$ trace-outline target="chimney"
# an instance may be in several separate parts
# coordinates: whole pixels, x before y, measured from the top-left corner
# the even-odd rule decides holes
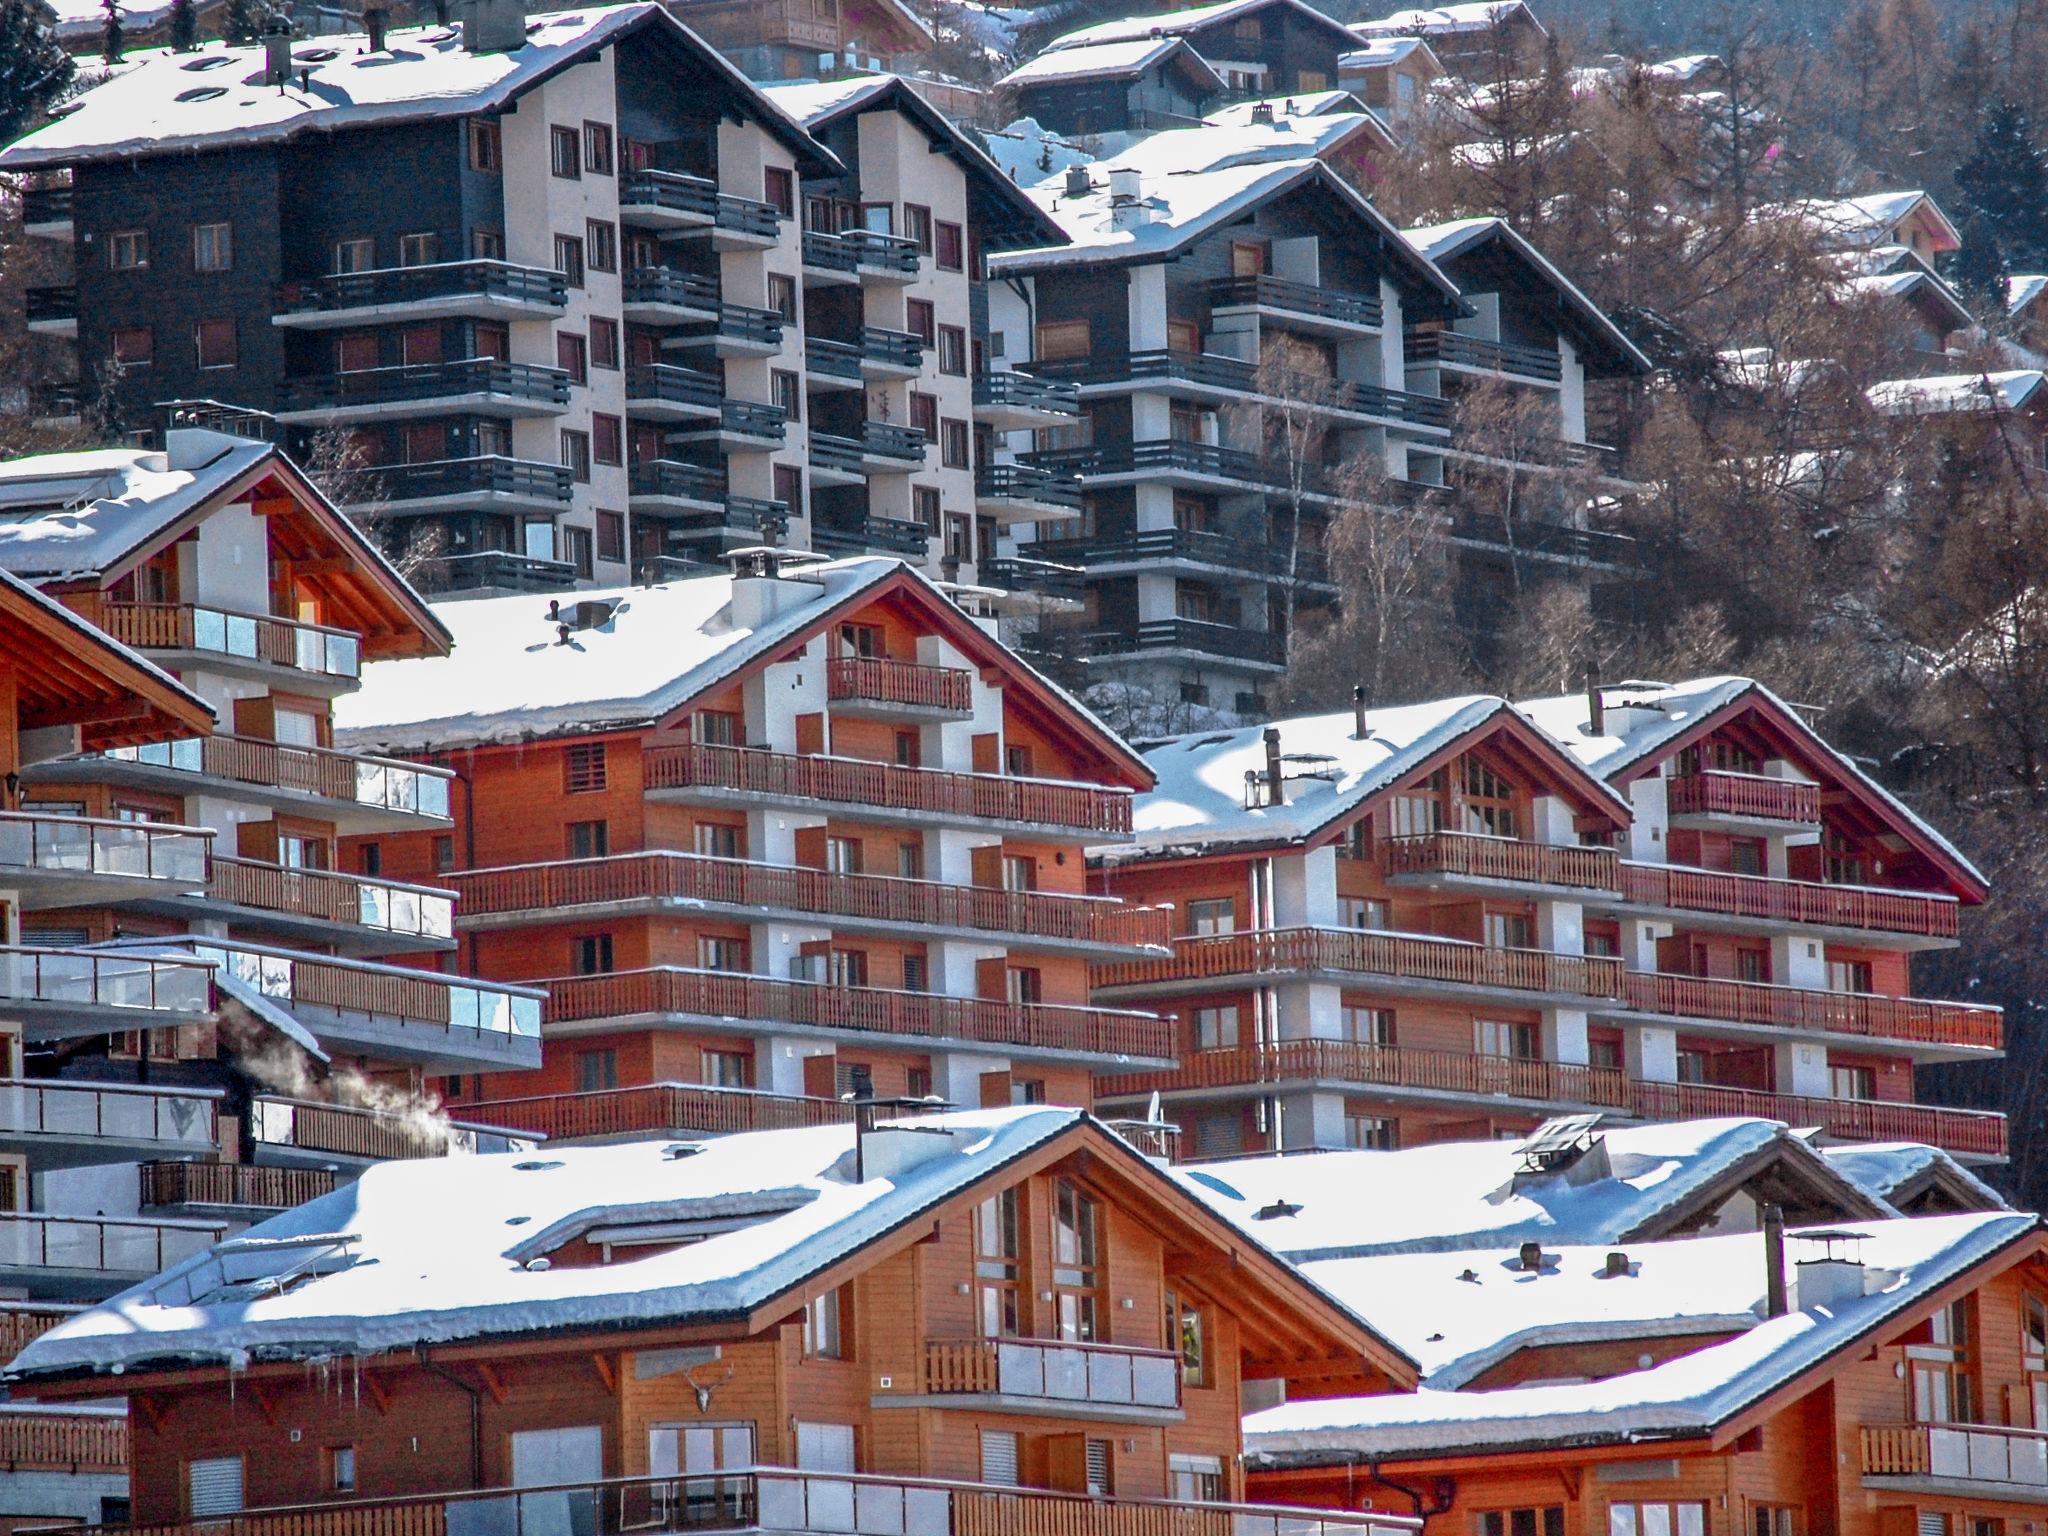
[[[1284,787],[1282,773],[1279,729],[1268,726],[1263,732],[1262,738],[1265,751],[1265,764],[1266,804],[1273,806],[1284,804]]]
[[[1542,1265],[1542,1254],[1540,1242],[1531,1241],[1521,1244],[1518,1253],[1519,1268],[1526,1272],[1539,1272]]]
[[[1766,1318],[1784,1316],[1788,1310],[1785,1264],[1784,1221],[1782,1206],[1767,1203],[1762,1212],[1762,1229],[1766,1275]]]
[[[522,47],[526,40],[526,16],[523,0],[464,0],[463,47],[471,53],[509,52]]]
[[[1362,685],[1355,685],[1352,693],[1354,716],[1354,728],[1353,739],[1363,741],[1370,738],[1367,705],[1367,689]]]
[[[282,16],[272,16],[264,25],[262,36],[265,60],[264,83],[282,88],[289,83],[292,70],[292,35],[290,22]]]
[[[1588,734],[1597,737],[1606,735],[1604,706],[1597,667],[1589,666],[1586,670],[1585,676],[1588,710]]]
[[[1606,1256],[1603,1272],[1604,1276],[1610,1278],[1626,1277],[1630,1272],[1630,1262],[1625,1251],[1610,1251]]]
[[[389,13],[385,8],[372,6],[363,13],[369,53],[380,53],[386,50],[386,31]]]
[[[1255,124],[1264,124],[1271,125],[1274,121],[1274,112],[1271,102],[1261,101],[1253,105],[1250,115],[1251,122]]]
[[[818,600],[824,594],[821,582],[783,573],[785,551],[771,547],[753,547],[728,553],[733,575],[730,604],[732,622],[739,628],[754,629],[789,611]]]
[[[1118,168],[1109,170],[1108,177],[1109,187],[1113,206],[1121,206],[1135,203],[1141,198],[1141,178],[1138,170],[1126,168]]]
[[[1070,198],[1082,198],[1091,194],[1093,188],[1086,165],[1074,165],[1067,169],[1065,178],[1064,195]]]

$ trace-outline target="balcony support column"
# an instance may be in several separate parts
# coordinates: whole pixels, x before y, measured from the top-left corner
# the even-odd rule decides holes
[[[1590,1049],[1588,1037],[1588,1013],[1583,1009],[1547,1008],[1542,1011],[1542,1048],[1544,1059],[1560,1063],[1583,1066],[1590,1064]]]
[[[982,1080],[985,1074],[1008,1072],[1012,1063],[1005,1057],[956,1052],[934,1053],[930,1056],[933,1091],[949,1104],[962,1109],[982,1108]]]
[[[1669,925],[1625,917],[1620,922],[1620,951],[1624,967],[1627,971],[1653,973],[1660,969],[1657,959],[1657,941],[1663,932],[1668,931]]]
[[[1396,391],[1407,390],[1404,315],[1399,290],[1389,278],[1382,276],[1379,282],[1382,316],[1381,332],[1378,344],[1380,351],[1378,381],[1383,388]]]
[[[1340,1093],[1315,1092],[1290,1095],[1278,1101],[1280,1145],[1283,1150],[1298,1150],[1312,1147],[1326,1150],[1345,1146],[1344,1099]]]
[[[1272,927],[1338,927],[1336,848],[1332,844],[1305,853],[1276,856],[1273,860],[1273,902]]]
[[[799,1096],[806,1094],[804,1062],[810,1057],[836,1055],[834,1044],[829,1042],[769,1036],[755,1038],[756,1077],[758,1087],[777,1094]]]
[[[1775,1090],[1780,1093],[1819,1098],[1831,1097],[1827,1049],[1824,1045],[1799,1041],[1777,1042],[1773,1048],[1773,1069]]]
[[[1678,1077],[1676,1031],[1667,1027],[1648,1025],[1633,1025],[1624,1030],[1624,1066],[1627,1076],[1638,1081],[1675,1083]]]
[[[1580,955],[1584,954],[1584,908],[1580,902],[1546,899],[1535,902],[1537,947],[1558,954]]]
[[[814,638],[799,658],[766,666],[743,685],[745,743],[765,745],[775,752],[792,753],[797,750],[795,721],[801,715],[824,713],[827,707],[827,669],[823,645]]]
[[[1771,940],[1771,980],[1777,984],[1818,989],[1827,987],[1827,974],[1824,945],[1818,940],[1794,933],[1776,935]]]
[[[1341,989],[1331,984],[1299,981],[1284,981],[1269,990],[1278,1016],[1273,1021],[1274,1037],[1281,1040],[1314,1038],[1335,1040],[1342,1037]],[[1241,1021],[1241,1036],[1250,1021]]]

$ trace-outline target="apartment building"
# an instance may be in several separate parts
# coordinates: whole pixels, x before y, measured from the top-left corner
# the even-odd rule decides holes
[[[451,656],[381,666],[342,711],[342,739],[358,747],[434,761],[460,779],[454,836],[352,839],[350,857],[456,889],[464,969],[548,989],[540,1070],[494,1073],[441,1087],[468,1114],[562,1138],[629,1132],[700,1132],[845,1120],[851,1099],[939,1098],[956,1105],[1090,1102],[1092,1072],[1171,1061],[1170,1028],[1147,1012],[1090,1004],[1089,961],[1165,953],[1166,917],[1086,894],[1086,848],[1128,837],[1131,796],[1150,776],[1121,742],[903,561],[751,552],[733,555],[734,573],[591,594],[549,616],[532,597],[441,605],[458,644]]]
[[[766,82],[837,78],[858,73],[894,73],[910,70],[936,41],[928,24],[899,0],[678,0],[672,8],[688,27],[716,47],[750,78]]]
[[[1504,69],[1528,66],[1549,42],[1549,33],[1525,0],[1465,0],[1447,6],[1402,10],[1381,18],[1353,21],[1350,31],[1367,46],[1413,38],[1427,43],[1452,75],[1476,81],[1489,81]]]
[[[1649,1120],[1750,1114],[1818,1128],[1832,1141],[1927,1142],[1971,1162],[2005,1156],[2004,1117],[1916,1103],[1918,1063],[1995,1058],[2002,1042],[1997,1009],[1911,996],[1911,955],[1954,944],[1960,907],[1984,899],[1985,881],[1939,834],[1825,744],[1791,709],[1749,680],[1717,677],[1679,685],[1625,684],[1523,705],[1475,697],[1174,738],[1146,753],[1160,786],[1137,805],[1134,843],[1100,854],[1101,888],[1135,903],[1172,902],[1179,922],[1173,956],[1098,967],[1097,998],[1177,1014],[1179,1065],[1100,1081],[1097,1100],[1113,1110],[1160,1095],[1196,1156],[1303,1147],[1390,1146],[1516,1131],[1567,1109]]]
[[[1227,93],[1241,98],[1324,91],[1337,85],[1339,55],[1356,49],[1357,38],[1323,12],[1299,0],[1220,0],[1212,4],[1174,10],[1165,14],[1140,14],[1107,21],[1062,34],[1045,45],[1048,53],[1178,37],[1185,39],[1221,80]],[[1138,127],[1130,122],[1103,126]]]
[[[711,1141],[555,1149],[545,1159],[473,1159],[372,1170],[349,1196],[328,1196],[257,1230],[274,1244],[217,1247],[44,1337],[8,1372],[13,1391],[54,1400],[121,1390],[135,1407],[137,1519],[161,1530],[284,1504],[328,1530],[879,1530],[947,1535],[1226,1529],[1265,1535],[1413,1530],[1396,1518],[1280,1511],[1243,1504],[1239,1424],[1246,1398],[1316,1390],[1363,1394],[1407,1387],[1410,1361],[1081,1110],[1034,1107],[744,1134]],[[341,1392],[308,1368],[312,1360],[341,1363]]]

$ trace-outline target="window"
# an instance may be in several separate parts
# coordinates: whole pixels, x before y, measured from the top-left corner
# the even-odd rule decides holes
[[[1730,868],[1733,873],[1748,876],[1762,876],[1765,872],[1765,844],[1761,839],[1742,838],[1730,840]]]
[[[695,825],[693,833],[694,850],[699,856],[724,859],[736,859],[740,857],[740,828],[731,825],[699,822]]]
[[[376,260],[374,239],[369,237],[355,237],[336,241],[333,248],[332,271],[336,274],[350,274],[373,270]]]
[[[361,844],[358,850],[358,873],[372,877],[381,875],[382,871],[381,844],[374,842]]]
[[[1019,1437],[1016,1432],[983,1429],[980,1433],[981,1463],[981,1481],[986,1484],[1001,1486],[1021,1486],[1019,1463]]]
[[[969,467],[969,430],[965,420],[946,419],[941,421],[941,439],[942,463],[946,468],[965,469]]]
[[[583,287],[585,276],[585,266],[583,242],[575,237],[556,234],[554,238],[554,269],[563,274],[570,287]]]
[[[578,578],[586,580],[592,579],[594,572],[592,535],[590,530],[581,528],[563,528],[561,532],[562,546],[562,556],[571,566]]]
[[[1795,1509],[1790,1506],[1757,1504],[1752,1508],[1752,1536],[1799,1536]]]
[[[616,370],[621,366],[620,331],[617,321],[592,316],[590,321],[589,342],[589,359],[592,367]]]
[[[431,231],[401,234],[399,241],[399,265],[405,267],[432,265],[440,260],[438,234]]]
[[[477,323],[471,327],[471,352],[473,356],[504,362],[510,360],[510,346],[509,327],[501,324]],[[504,452],[509,453],[509,437]]]
[[[1474,757],[1466,757],[1463,768],[1463,790],[1465,806],[1465,830],[1473,834],[1510,838],[1518,836],[1513,787],[1486,763]]]
[[[146,230],[126,230],[110,233],[107,246],[109,267],[113,270],[141,270],[149,267],[149,237]]]
[[[922,879],[924,871],[923,849],[921,843],[910,841],[899,844],[897,850],[897,876],[904,879]]]
[[[874,1096],[872,1067],[864,1063],[836,1061],[834,1069],[835,1094],[839,1099],[871,1100]]]
[[[1184,1384],[1192,1386],[1206,1386],[1207,1330],[1204,1314],[1200,1308],[1183,1300],[1170,1289],[1165,1292],[1165,1336],[1169,1348],[1179,1348]]]
[[[550,129],[550,150],[552,175],[565,179],[581,179],[581,149],[577,132],[574,128],[553,125]]]
[[[796,324],[798,317],[798,285],[796,279],[788,275],[770,273],[768,277],[766,290],[769,309],[777,313],[786,324]]]
[[[1342,1039],[1352,1043],[1375,1046],[1392,1046],[1395,1042],[1395,1010],[1390,1007],[1343,1004],[1340,1008],[1340,1028]]]
[[[594,513],[597,559],[622,564],[626,557],[625,517],[621,512],[600,509]]]
[[[590,859],[606,857],[609,853],[608,832],[608,820],[588,820],[569,823],[566,829],[567,857],[571,859]]]
[[[698,946],[698,962],[701,969],[731,973],[740,973],[746,971],[745,942],[737,938],[716,936],[700,936]]]
[[[919,733],[913,730],[899,730],[894,733],[894,756],[897,766],[912,768],[921,766],[921,742]]]
[[[963,270],[965,242],[963,225],[957,223],[941,221],[935,225],[934,252],[937,266],[942,270],[959,271]]]
[[[1562,1505],[1481,1512],[1477,1517],[1477,1536],[1564,1536],[1565,1524]]]
[[[1711,1080],[1711,1058],[1708,1052],[1694,1048],[1680,1047],[1675,1054],[1676,1081],[1687,1084],[1705,1084]]]
[[[329,1447],[326,1456],[328,1471],[328,1487],[335,1491],[353,1491],[356,1487],[356,1448],[352,1445]]]
[[[963,377],[967,371],[967,354],[966,333],[964,328],[955,326],[939,326],[938,333],[939,366],[942,374]]]
[[[1396,1121],[1386,1117],[1346,1112],[1343,1127],[1346,1146],[1355,1149],[1378,1150],[1394,1150],[1397,1145]]]
[[[613,954],[612,935],[606,934],[580,936],[571,940],[571,972],[577,975],[594,975],[610,973],[613,968]]]
[[[843,1318],[845,1287],[838,1287],[810,1300],[805,1309],[803,1331],[803,1353],[809,1357],[845,1359],[844,1348]]]
[[[826,956],[826,979],[831,985],[839,987],[864,988],[869,984],[868,956],[863,950],[832,948]]]
[[[619,1083],[617,1053],[614,1048],[577,1051],[573,1057],[576,1091],[586,1093],[614,1089]]]
[[[195,327],[195,344],[198,367],[202,369],[233,368],[237,362],[237,341],[236,322],[230,318],[201,320]]]
[[[1527,912],[1489,910],[1484,914],[1483,925],[1484,941],[1488,946],[1498,948],[1529,949],[1534,947],[1534,920]]]
[[[499,124],[481,120],[471,120],[468,125],[468,160],[471,169],[486,174],[499,174],[502,170],[502,142]]]
[[[931,301],[910,298],[906,303],[906,321],[907,329],[918,336],[926,348],[936,347],[937,341],[936,307]]]
[[[1444,772],[1440,770],[1432,776],[1425,790],[1396,795],[1388,802],[1388,835],[1395,837],[1418,836],[1436,833],[1443,828],[1443,793],[1446,780]]]
[[[192,233],[194,270],[198,272],[222,272],[232,270],[233,261],[232,225],[223,221],[195,225]]]
[[[1828,990],[1843,993],[1871,993],[1874,989],[1874,971],[1871,963],[1867,961],[1837,960],[1830,959],[1827,963]]]
[[[624,421],[620,416],[594,412],[592,420],[592,450],[594,462],[601,465],[618,466],[624,464]],[[606,558],[623,558],[621,555]]]
[[[557,366],[568,374],[572,383],[582,385],[588,383],[588,353],[586,339],[582,336],[567,332],[557,332],[555,336],[557,351]]]
[[[592,174],[610,176],[613,172],[614,162],[612,129],[603,123],[586,122],[583,126],[584,169]]]
[[[764,200],[774,208],[783,218],[793,217],[795,212],[795,176],[791,169],[779,167],[764,168]]]
[[[1706,1505],[1698,1502],[1650,1502],[1638,1504],[1613,1503],[1608,1508],[1608,1536],[1706,1536]],[[1556,1533],[1544,1529],[1539,1536],[1563,1536],[1561,1523]],[[1482,1532],[1482,1536],[1495,1536],[1494,1532]]]
[[[1193,1016],[1194,1042],[1197,1049],[1220,1049],[1236,1047],[1239,1042],[1239,1009],[1235,1004],[1195,1008]]]
[[[1188,901],[1186,905],[1187,933],[1193,936],[1207,936],[1227,934],[1235,931],[1235,898],[1208,898]]]
[[[801,516],[804,508],[803,487],[803,472],[800,466],[777,464],[773,466],[773,499],[780,504],[789,516]]]
[[[563,428],[560,432],[560,464],[572,469],[572,478],[579,483],[587,483],[590,479],[591,458],[589,434],[578,430]]]
[[[1734,955],[1737,980],[1747,983],[1767,983],[1770,979],[1768,949],[1744,947],[1735,950]]]
[[[904,207],[904,236],[915,242],[921,255],[929,257],[934,253],[932,214],[930,208],[906,203]]]
[[[705,1085],[733,1089],[744,1089],[749,1086],[750,1072],[750,1058],[746,1053],[712,1050],[706,1049],[701,1054],[700,1078]]]
[[[1070,1179],[1055,1180],[1052,1193],[1052,1274],[1054,1318],[1057,1337],[1068,1341],[1093,1342],[1102,1339],[1100,1286],[1102,1258],[1100,1204]]]
[[[432,864],[436,873],[449,873],[455,868],[453,839],[451,835],[442,834],[434,836],[432,844]]]
[[[1010,1103],[1014,1106],[1041,1104],[1046,1103],[1046,1087],[1043,1079],[1020,1079],[1012,1079],[1010,1093]]]
[[[112,355],[116,364],[123,368],[148,367],[153,359],[153,329],[147,326],[115,328],[111,334]]]
[[[243,1485],[243,1459],[239,1456],[196,1459],[187,1463],[187,1513],[194,1517],[236,1513],[244,1508]]]
[[[941,495],[938,489],[932,487],[914,486],[912,490],[913,519],[924,527],[928,534],[936,536],[942,529],[942,510]],[[913,396],[913,408],[918,397]]]
[[[1388,901],[1379,898],[1339,897],[1339,903],[1342,925],[1349,928],[1368,930],[1385,930],[1391,925]]]
[[[1089,323],[1086,319],[1041,323],[1036,329],[1036,356],[1041,361],[1077,360],[1088,357],[1092,350]]]
[[[1014,892],[1028,892],[1034,890],[1037,884],[1037,859],[1030,855],[1004,855],[1001,861],[1001,880],[1003,890]]]
[[[1534,1060],[1538,1058],[1538,1029],[1534,1023],[1474,1020],[1475,1051],[1478,1055],[1517,1060]]]
[[[771,370],[771,402],[783,410],[788,421],[794,424],[802,420],[802,391],[800,376],[791,370]]]
[[[1875,1099],[1875,1070],[1865,1065],[1831,1064],[1829,1068],[1830,1094],[1835,1099],[1862,1101]]]
[[[834,874],[859,874],[862,870],[862,844],[858,839],[846,837],[827,837],[825,845],[825,869]]]
[[[586,262],[589,269],[609,273],[618,271],[618,245],[616,225],[608,221],[588,220],[586,224]]]
[[[909,396],[909,424],[924,434],[927,441],[936,441],[939,435],[938,401],[936,396],[913,390]]]
[[[685,1423],[658,1423],[649,1426],[649,1468],[654,1476],[705,1474],[729,1468],[748,1468],[756,1462],[754,1426],[751,1421],[720,1423],[695,1420]],[[731,1501],[740,1495],[738,1480],[716,1484],[716,1497]]]
[[[738,746],[741,738],[741,715],[735,711],[703,710],[695,713],[692,720],[692,738],[696,743],[723,746]]]
[[[607,787],[606,744],[601,742],[571,744],[565,751],[565,793],[584,793],[602,790]]]
[[[1226,1488],[1222,1463],[1218,1458],[1198,1455],[1172,1454],[1169,1458],[1169,1496],[1179,1503],[1217,1503],[1225,1500]]]
[[[894,205],[889,203],[863,203],[858,210],[859,226],[871,233],[886,235],[894,235]]]
[[[981,1332],[986,1337],[1012,1337],[1021,1334],[1022,1317],[1019,1288],[1021,1258],[1019,1192],[1013,1187],[979,1203],[974,1217],[976,1303]]]

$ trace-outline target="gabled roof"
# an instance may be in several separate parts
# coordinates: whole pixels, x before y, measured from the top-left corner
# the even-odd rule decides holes
[[[1340,56],[1339,69],[1368,70],[1395,66],[1418,54],[1427,62],[1432,78],[1445,72],[1441,62],[1423,37],[1404,35],[1366,36],[1359,34],[1360,45]]]
[[[969,619],[922,574],[894,557],[863,557],[791,567],[778,579],[802,599],[754,629],[734,624],[731,574],[710,574],[653,585],[576,593],[576,601],[610,606],[610,617],[596,627],[574,630],[563,645],[544,598],[527,595],[437,604],[455,639],[452,655],[389,663],[366,669],[363,689],[336,701],[336,744],[400,754],[555,736],[651,727],[687,709],[693,700],[800,645],[857,607],[893,597],[915,606],[974,663],[1002,671],[1011,700],[1084,743],[1124,785],[1149,784],[1145,762],[1090,712]]]
[[[1301,0],[1218,0],[1214,3],[1158,14],[1129,16],[1092,25],[1057,37],[1046,46],[1053,50],[1110,42],[1176,35],[1186,36],[1214,26],[1231,23],[1275,6],[1293,14],[1300,22],[1330,37],[1334,47],[1349,48],[1353,41],[1347,29],[1326,14]]]
[[[1244,127],[1254,125],[1263,112],[1275,119],[1309,119],[1330,115],[1376,115],[1355,93],[1343,89],[1329,89],[1229,102],[1205,114],[1203,121],[1208,125],[1220,127]]]
[[[1355,23],[1350,29],[1358,36],[1368,38],[1405,35],[1443,37],[1483,32],[1500,26],[1519,15],[1536,28],[1539,35],[1549,35],[1524,0],[1472,0],[1435,8],[1419,8],[1400,11],[1383,18]]]
[[[1869,246],[1895,243],[1895,231],[1910,218],[1917,218],[1928,228],[1936,251],[1960,249],[1960,235],[1936,202],[1923,190],[1911,189],[1831,199],[1807,199],[1780,206],[1780,211],[1808,222],[1824,239],[1845,247]]]
[[[278,142],[309,133],[500,111],[542,82],[635,32],[649,31],[683,52],[732,91],[807,170],[839,170],[834,158],[764,98],[754,84],[654,0],[632,0],[624,4],[537,15],[529,20],[526,45],[507,52],[474,53],[463,48],[460,27],[393,28],[382,52],[372,53],[363,34],[322,35],[294,47],[294,79],[282,90],[263,84],[264,46],[211,43],[192,55],[166,50],[137,54],[109,71],[109,79],[62,106],[54,120],[0,152],[0,172],[183,150]]]
[[[47,454],[0,462],[0,568],[36,584],[62,589],[106,586],[172,543],[220,508],[244,499],[286,501],[309,558],[340,558],[342,566],[311,579],[334,598],[361,634],[366,658],[445,653],[450,634],[381,551],[272,444],[206,430],[172,429],[164,450],[102,449]],[[281,516],[272,520],[273,535],[285,524]]]
[[[998,87],[1023,88],[1072,83],[1092,79],[1135,79],[1170,64],[1188,73],[1199,95],[1218,94],[1226,88],[1223,80],[1183,36],[1148,37],[1053,49],[1042,52],[995,83]]]
[[[2031,306],[2044,292],[2048,292],[2048,275],[2038,274],[2019,274],[2005,278],[2007,313],[2011,316],[2017,316]]]
[[[1651,772],[1678,750],[1749,710],[1757,713],[1781,748],[1817,780],[1840,782],[1864,810],[1946,872],[1964,899],[1981,900],[1989,890],[1984,875],[1947,839],[1811,729],[1790,706],[1754,679],[1721,675],[1672,684],[1652,682],[1603,685],[1605,733],[1592,735],[1584,693],[1522,702],[1521,709],[1584,764],[1614,786],[1623,786]]]
[[[1906,303],[1923,302],[1940,312],[1949,330],[1959,329],[1971,324],[1974,318],[1958,294],[1947,283],[1929,271],[1903,268],[1892,272],[1851,276],[1847,281],[1852,292]]]
[[[1921,1144],[1868,1142],[1827,1146],[1818,1150],[1830,1165],[1868,1194],[1907,1215],[1923,1214],[1923,1204],[1947,1211],[1996,1211],[2013,1209],[2006,1199],[1942,1149]]]
[[[1906,416],[1950,415],[2016,411],[2037,400],[2047,375],[2039,370],[2028,369],[1948,375],[1881,382],[1868,388],[1867,395],[1873,405],[1883,414]]]
[[[1432,262],[1441,265],[1488,246],[1505,249],[1553,289],[1566,313],[1575,318],[1581,340],[1608,354],[1614,371],[1645,375],[1653,371],[1652,363],[1605,313],[1506,220],[1496,217],[1479,217],[1403,230],[1403,236]]]
[[[358,1182],[271,1219],[61,1324],[12,1361],[8,1379],[97,1378],[194,1364],[231,1366],[410,1351],[421,1345],[695,1328],[758,1332],[870,1264],[912,1245],[992,1179],[1008,1183],[1078,1152],[1090,1158],[1090,1174],[1121,1191],[1120,1206],[1171,1231],[1177,1248],[1214,1249],[1218,1268],[1259,1297],[1281,1344],[1329,1360],[1412,1385],[1413,1363],[1252,1238],[1233,1231],[1083,1110],[1028,1107],[928,1116],[893,1124],[884,1134],[909,1145],[887,1175],[857,1176],[854,1126],[744,1133],[690,1144],[687,1156],[660,1138],[607,1147],[547,1148],[544,1155],[452,1157],[375,1164]],[[532,1263],[603,1228],[695,1220],[737,1223],[688,1244],[605,1265]],[[250,1285],[303,1261],[307,1275],[285,1286]]]
[[[1350,150],[1394,150],[1396,142],[1377,117],[1368,112],[1336,112],[1318,115],[1287,116],[1277,113],[1272,121],[1207,124],[1157,131],[1135,141],[1122,151],[1099,162],[1106,168],[1137,170],[1143,187],[1163,186],[1171,198],[1183,184],[1174,178],[1258,164],[1277,164],[1311,158],[1329,161]],[[1064,176],[1052,175],[1037,183],[1038,191],[1067,205]]]
[[[1060,229],[1003,171],[977,142],[936,109],[901,76],[891,74],[862,76],[834,82],[788,84],[763,87],[763,94],[812,134],[820,134],[847,118],[878,110],[897,110],[919,127],[937,152],[949,156],[960,165],[976,205],[977,221],[984,242],[992,249],[1001,241],[1028,244],[1059,240]],[[1000,209],[1004,228],[997,229],[996,207]]]
[[[1624,826],[1628,818],[1626,802],[1503,699],[1489,695],[1371,710],[1368,739],[1357,740],[1352,712],[1300,717],[1254,726],[1185,735],[1147,746],[1144,759],[1157,776],[1157,786],[1134,805],[1135,843],[1101,852],[1107,862],[1247,851],[1257,847],[1311,844],[1328,839],[1363,813],[1376,797],[1491,737],[1516,746],[1549,771],[1561,792],[1577,800],[1581,808]],[[1246,808],[1246,776],[1265,770],[1264,729],[1278,729],[1284,768],[1299,776],[1286,778],[1284,803]]]
[[[1528,1140],[1442,1142],[1388,1151],[1332,1151],[1310,1156],[1258,1156],[1175,1169],[1176,1176],[1213,1208],[1295,1262],[1409,1253],[1457,1253],[1489,1248],[1513,1249],[1524,1241],[1595,1246],[1647,1240],[1696,1229],[1713,1230],[1713,1219],[1737,1190],[1752,1184],[1799,1197],[1781,1202],[1835,1221],[1890,1215],[1889,1208],[1834,1170],[1817,1150],[1775,1121],[1721,1119],[1599,1127],[1598,1144],[1566,1172],[1525,1175]]]

